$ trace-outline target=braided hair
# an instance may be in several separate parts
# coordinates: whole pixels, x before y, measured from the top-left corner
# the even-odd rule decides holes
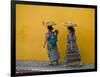
[[[74,35],[75,31],[75,29],[71,26],[67,28],[69,29],[67,30],[70,30],[72,34],[72,37]]]

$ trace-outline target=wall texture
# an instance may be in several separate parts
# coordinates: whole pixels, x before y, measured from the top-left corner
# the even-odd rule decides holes
[[[69,20],[73,22],[74,23],[78,24],[76,28],[75,27],[77,38],[77,42],[79,47],[82,60],[83,63],[94,63],[94,28],[94,9],[80,8],[62,7],[43,6],[25,5],[21,5],[17,4],[16,7],[16,59],[19,60],[49,60],[47,54],[46,48],[43,48],[43,44],[45,39],[45,34],[47,31],[46,27],[42,25],[42,21],[46,21],[51,20],[56,22],[58,24],[54,27],[59,30],[58,43],[59,52],[61,57],[61,61],[63,61],[65,55],[66,47],[67,31],[66,27],[62,26],[62,25],[65,21],[69,21]]]

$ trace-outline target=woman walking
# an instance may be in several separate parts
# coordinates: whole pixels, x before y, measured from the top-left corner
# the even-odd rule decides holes
[[[65,59],[67,67],[68,66],[75,66],[80,65],[81,58],[80,57],[78,46],[77,44],[75,31],[74,26],[75,26],[77,25],[70,23],[72,22],[67,22],[66,26],[67,26],[68,31],[67,40],[67,49]]]
[[[47,26],[48,32],[46,34],[46,39],[44,45],[44,49],[46,44],[47,46],[48,56],[50,60],[50,65],[57,65],[59,61],[58,62],[59,57],[58,59],[58,54],[57,41],[58,31],[57,30],[53,31],[54,28],[53,27],[54,24],[50,22],[51,23],[46,24]]]

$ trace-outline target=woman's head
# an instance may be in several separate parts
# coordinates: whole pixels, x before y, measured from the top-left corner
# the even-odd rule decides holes
[[[75,31],[75,29],[71,26],[72,27],[68,27],[68,31],[74,33]]]
[[[52,31],[54,28],[51,26],[47,26],[48,31]]]

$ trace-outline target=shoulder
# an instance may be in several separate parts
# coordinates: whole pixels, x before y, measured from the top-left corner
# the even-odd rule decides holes
[[[47,37],[51,36],[50,35],[49,31],[48,33],[47,31],[45,35],[47,36],[45,37]]]
[[[49,35],[49,32],[44,33],[47,35]]]

